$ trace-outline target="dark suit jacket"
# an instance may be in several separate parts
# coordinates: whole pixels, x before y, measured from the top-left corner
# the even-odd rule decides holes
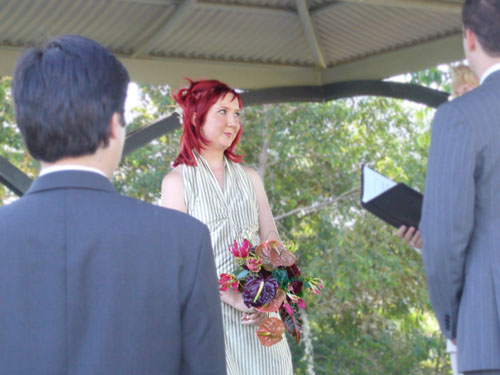
[[[209,233],[205,225],[187,215],[119,195],[107,179],[92,172],[67,171],[48,174],[37,179],[23,198],[0,208],[0,375],[144,375],[177,374],[220,375],[226,373],[221,310],[214,262]]]
[[[457,338],[459,371],[500,370],[500,71],[489,75],[480,87],[440,107],[434,118],[427,170],[422,219],[420,226],[423,240],[423,256],[431,302],[442,330],[448,338]]]

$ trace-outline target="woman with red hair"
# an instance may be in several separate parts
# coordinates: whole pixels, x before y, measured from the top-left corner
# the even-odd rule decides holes
[[[191,81],[189,86],[174,93],[173,97],[182,109],[183,130],[180,153],[174,162],[172,171],[167,174],[162,183],[162,206],[179,210],[195,217],[207,225],[210,231],[216,266],[218,274],[234,272],[234,263],[229,248],[235,239],[239,244],[246,238],[256,245],[263,240],[280,240],[262,182],[256,171],[239,164],[242,157],[236,154],[235,148],[241,136],[240,112],[242,104],[240,95],[222,82],[214,80]],[[286,339],[270,347],[261,346],[255,330],[268,316],[244,305],[242,294],[231,289],[221,293],[226,350],[227,375],[293,375],[290,351]]]

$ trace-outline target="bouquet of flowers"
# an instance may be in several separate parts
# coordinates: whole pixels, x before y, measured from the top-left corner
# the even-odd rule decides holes
[[[225,291],[229,288],[242,292],[244,302],[247,307],[253,307],[262,312],[279,312],[281,319],[271,317],[265,320],[257,329],[257,337],[264,346],[271,346],[282,340],[283,334],[286,329],[299,343],[302,329],[302,320],[299,310],[306,307],[303,297],[304,289],[308,289],[315,294],[319,294],[324,285],[321,279],[302,276],[300,271],[296,264],[296,259],[294,253],[286,249],[284,245],[274,240],[264,242],[257,246],[253,246],[246,238],[240,246],[235,240],[229,250],[234,257],[237,265],[236,271],[232,274],[221,273],[219,280],[219,287],[221,291]]]

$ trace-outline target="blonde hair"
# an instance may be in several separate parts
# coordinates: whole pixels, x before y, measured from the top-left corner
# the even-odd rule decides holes
[[[473,87],[477,87],[479,84],[479,80],[469,67],[465,65],[461,64],[451,68],[451,80],[452,78],[451,87],[451,93],[454,98],[461,95],[459,88],[464,85],[467,84]]]

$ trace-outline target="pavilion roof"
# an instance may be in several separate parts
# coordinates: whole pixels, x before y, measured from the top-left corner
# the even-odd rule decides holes
[[[23,48],[55,35],[71,33],[93,38],[116,53],[125,64],[135,81],[147,83],[178,85],[183,82],[183,77],[220,79],[235,87],[250,89],[285,86],[324,85],[341,81],[364,79],[380,79],[407,72],[419,70],[463,58],[460,14],[462,0],[215,0],[207,1],[185,0],[181,1],[161,0],[0,0],[0,75],[10,75],[18,55]]]

